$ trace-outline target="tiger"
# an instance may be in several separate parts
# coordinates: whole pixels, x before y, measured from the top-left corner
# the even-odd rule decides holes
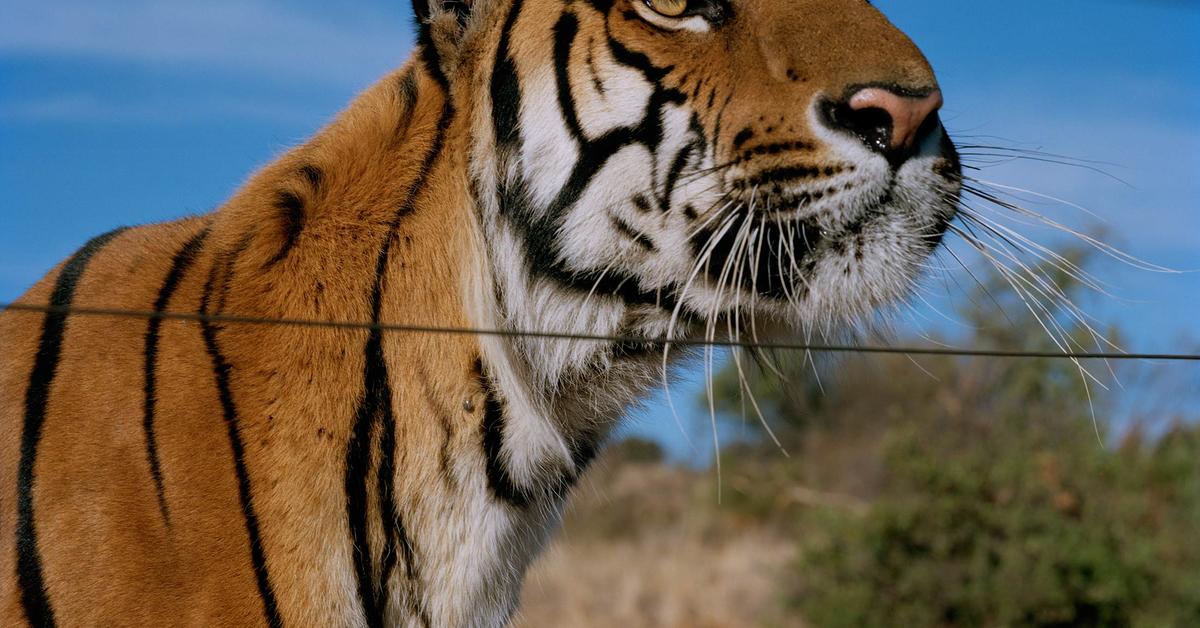
[[[0,513],[0,614],[4,625],[504,626],[514,620],[526,571],[559,526],[569,495],[628,410],[707,341],[790,338],[800,329],[846,325],[906,296],[957,213],[963,169],[938,113],[944,99],[932,67],[915,43],[863,0],[413,0],[417,37],[412,59],[360,95],[327,126],[259,171],[214,212],[162,224],[117,229],[86,243],[0,316]]]

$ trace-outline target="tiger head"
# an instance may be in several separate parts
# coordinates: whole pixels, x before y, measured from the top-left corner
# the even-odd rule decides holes
[[[842,322],[907,294],[925,257],[937,246],[956,210],[961,171],[956,152],[938,117],[942,96],[933,70],[917,47],[868,2],[860,0],[479,0],[418,7],[428,50],[435,52],[458,107],[470,109],[473,149],[470,169],[491,248],[511,299],[534,299],[536,316],[530,323],[545,328],[556,310],[609,300],[624,312],[669,310],[673,322],[755,317],[793,326]],[[647,313],[640,322],[644,330],[663,320]],[[590,316],[587,325],[613,317]]]

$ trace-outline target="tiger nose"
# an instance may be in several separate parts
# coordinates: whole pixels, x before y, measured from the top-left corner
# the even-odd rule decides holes
[[[868,87],[855,92],[844,104],[835,107],[830,118],[832,123],[849,131],[858,137],[870,148],[887,156],[894,163],[900,163],[912,156],[922,140],[937,127],[938,121],[936,114],[943,104],[943,96],[939,89],[926,90],[923,95],[915,96],[880,87]]]

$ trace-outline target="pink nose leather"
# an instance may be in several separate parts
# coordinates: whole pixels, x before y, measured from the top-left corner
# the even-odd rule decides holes
[[[890,149],[895,150],[907,150],[911,148],[923,123],[935,112],[940,109],[943,103],[943,96],[939,89],[923,97],[906,97],[885,89],[872,87],[863,89],[855,93],[849,100],[849,108],[855,111],[869,109],[879,109],[888,113],[892,120],[892,132]]]

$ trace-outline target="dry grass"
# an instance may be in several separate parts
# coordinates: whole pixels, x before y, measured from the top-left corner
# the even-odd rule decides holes
[[[774,586],[780,571],[794,558],[794,545],[763,526],[754,524],[716,505],[714,477],[656,464],[638,463],[611,463],[591,475],[574,499],[564,531],[529,576],[517,625],[523,628],[560,627],[619,627],[712,628],[755,625],[776,626],[803,626],[801,620],[782,616],[779,596]]]

